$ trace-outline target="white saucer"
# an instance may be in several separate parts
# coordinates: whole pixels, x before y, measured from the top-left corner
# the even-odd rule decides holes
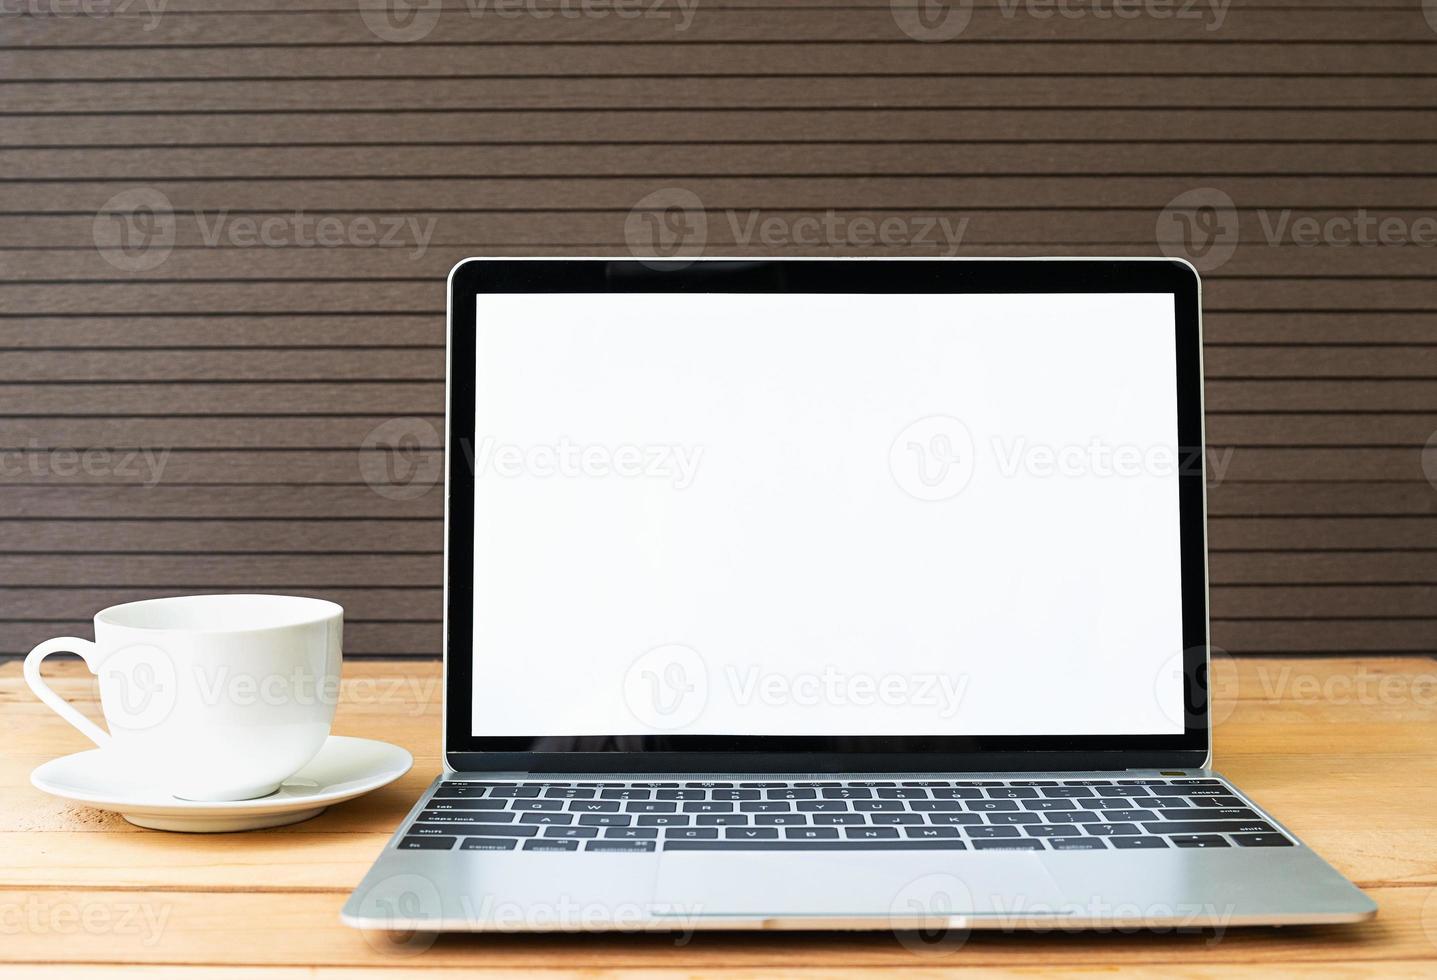
[[[47,793],[119,814],[130,823],[150,829],[205,833],[240,831],[288,825],[317,816],[329,805],[345,801],[393,782],[409,771],[414,760],[407,750],[381,741],[332,735],[312,760],[282,784],[277,791],[263,798],[230,802],[205,802],[181,800],[171,795],[153,773],[122,769],[100,748],[55,759],[38,767],[31,774],[32,785]]]

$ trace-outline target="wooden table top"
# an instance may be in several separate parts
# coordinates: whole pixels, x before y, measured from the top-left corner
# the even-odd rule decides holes
[[[1060,965],[1065,974],[1161,973],[1193,977],[1302,968],[1333,976],[1437,976],[1437,661],[1414,659],[1251,659],[1221,664],[1215,675],[1216,766],[1373,897],[1381,908],[1375,920],[1357,925],[1175,934],[977,933],[947,955],[913,953],[887,934],[698,934],[682,945],[666,935],[444,936],[420,953],[340,925],[338,911],[397,823],[440,768],[440,676],[438,663],[348,662],[335,732],[396,741],[414,753],[415,767],[398,783],[295,826],[243,834],[187,835],[139,830],[113,815],[50,797],[29,786],[29,772],[47,759],[90,747],[83,737],[31,696],[16,662],[0,667],[0,707],[5,750],[0,762],[0,955],[5,977],[119,975],[138,978],[219,975],[274,980],[296,976],[402,976],[420,967],[457,977],[483,970],[640,977],[651,973],[834,974],[904,970],[909,977],[977,968],[998,975],[1050,972]],[[99,718],[94,680],[80,664],[50,663],[45,670],[55,689],[92,717]]]

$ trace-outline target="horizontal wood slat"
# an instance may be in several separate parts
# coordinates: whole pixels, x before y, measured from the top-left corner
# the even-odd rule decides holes
[[[861,179],[828,177],[692,178],[681,183],[710,209],[814,209],[953,210],[994,207],[1151,209],[1155,215],[1177,196],[1195,188],[1191,178],[1134,176],[893,177],[873,175]],[[300,201],[306,210],[390,214],[431,209],[439,203],[462,210],[627,210],[659,187],[647,179],[627,177],[600,180],[584,176],[491,179],[467,176],[456,179],[309,181],[176,181],[165,184],[163,192],[176,210],[293,212]],[[1425,210],[1437,196],[1437,175],[1335,178],[1330,176],[1234,177],[1223,180],[1221,190],[1245,208],[1337,209],[1342,200],[1359,200],[1367,210]],[[0,183],[0,212],[96,212],[119,190],[110,182]],[[1253,216],[1250,226],[1258,232],[1260,222]]]
[[[426,113],[348,113],[238,114],[226,116],[222,128],[209,113],[185,113],[182,106],[165,115],[107,116],[95,106],[76,106],[73,115],[9,116],[0,128],[0,146],[307,144],[411,145],[415,143],[600,142],[829,142],[837,140],[902,141],[933,140],[968,142],[999,139],[1033,141],[1112,139],[1155,141],[1188,140],[1433,141],[1434,124],[1429,112],[1413,109],[1245,110],[1223,109],[1104,110],[1056,109],[930,109],[906,111],[862,109],[685,112],[667,111],[517,113],[476,110]]]
[[[10,553],[247,553],[270,554],[314,552],[336,554],[379,552],[439,554],[443,547],[443,526],[439,520],[382,520],[182,521],[72,520],[59,527],[31,520],[15,521],[0,519],[0,532]],[[1424,517],[1212,518],[1209,522],[1209,547],[1213,551],[1314,551],[1390,549],[1437,552],[1437,519]]]
[[[1057,86],[1048,78],[936,76],[916,86],[910,78],[834,77],[820,86],[801,86],[786,78],[585,78],[580,86],[567,78],[453,79],[438,87],[430,79],[345,79],[63,82],[0,83],[0,103],[10,112],[40,113],[67,112],[103,101],[116,113],[164,112],[183,105],[185,112],[253,112],[495,109],[574,110],[692,109],[901,108],[1075,107],[1172,108],[1425,108],[1437,100],[1437,77],[1339,77],[1268,78],[1260,87],[1241,77],[1210,77],[1198,84],[1136,85],[1126,77],[1071,77]]]
[[[0,150],[0,173],[12,181],[39,174],[43,180],[112,180],[119,174],[143,174],[149,182],[204,179],[354,178],[403,173],[405,179],[454,175],[496,177],[561,176],[580,172],[597,176],[785,175],[962,174],[1022,175],[1029,174],[1358,175],[1431,173],[1434,169],[1433,142],[1404,144],[1248,143],[934,143],[763,145],[736,143],[717,151],[713,146],[692,144],[590,145],[567,144],[351,147],[170,147]],[[30,105],[27,86],[17,86],[18,104]],[[1423,98],[1437,103],[1436,93]]]
[[[890,8],[786,9],[782,7],[709,9],[699,4],[692,17],[683,17],[677,4],[660,8],[658,16],[561,18],[472,16],[465,10],[446,9],[418,44],[552,44],[614,42],[636,43],[902,41],[908,39]],[[1412,41],[1417,37],[1411,10],[1387,8],[1231,8],[1220,21],[1205,8],[1183,17],[1035,17],[1020,13],[1010,16],[997,5],[974,6],[963,40],[1199,41],[1216,37],[1228,42],[1317,41],[1367,42]],[[8,19],[7,47],[119,46],[332,44],[374,46],[386,44],[354,10],[297,14],[252,13],[244,16],[92,17],[16,17]]]
[[[397,499],[376,494],[367,485],[208,485],[202,488],[161,484],[151,487],[136,485],[79,486],[67,484],[41,485],[0,485],[0,513],[9,517],[48,520],[93,519],[206,518],[221,519],[346,518],[415,519],[443,517],[443,500],[438,488],[414,497]],[[1208,513],[1214,517],[1277,516],[1437,516],[1437,496],[1431,484],[1423,481],[1403,483],[1225,483],[1208,489]]]
[[[438,347],[444,343],[445,326],[442,314],[329,315],[323,313],[272,315],[233,313],[215,316],[183,313],[167,316],[93,314],[76,316],[0,317],[0,349],[80,348],[84,349],[300,347]],[[1429,314],[1414,312],[1360,311],[1281,313],[1206,311],[1202,325],[1207,344],[1301,344],[1410,345],[1434,343],[1434,333]]]
[[[1130,74],[1134,76],[1311,74],[1324,75],[1437,75],[1430,52],[1418,43],[1346,45],[1292,41],[1213,44],[1203,40],[1137,44],[1055,39],[1031,43],[962,39],[962,58],[955,58],[952,45],[898,41],[865,43],[857,59],[850,44],[768,42],[761,44],[703,43],[612,44],[594,43],[566,47],[558,59],[547,46],[487,45],[479,62],[465,46],[370,45],[359,58],[353,51],[304,43],[304,38],[277,57],[270,48],[229,45],[218,60],[208,49],[169,48],[158,71],[150,49],[0,48],[0,78],[70,80],[265,78],[488,77],[623,77],[631,75],[703,76],[1014,75]],[[1334,5],[1355,6],[1348,0],[1332,0]]]
[[[443,314],[444,296],[432,279],[354,282],[253,280],[248,282],[174,282],[160,289],[149,283],[68,283],[62,288],[25,283],[0,283],[0,307],[13,316],[90,313],[133,313],[142,315],[192,313],[274,312],[361,313],[379,312]],[[1437,305],[1437,279],[1368,279],[1358,288],[1342,280],[1268,279],[1264,280],[1213,280],[1204,287],[1204,304],[1219,310],[1266,310],[1397,309],[1418,311]]]
[[[362,227],[357,216],[339,215],[338,237],[352,237],[353,245],[319,245],[315,230],[321,215],[312,215],[296,226],[293,216],[213,214],[201,221],[190,215],[176,217],[201,239],[172,250],[153,268],[132,271],[122,250],[94,246],[94,220],[76,217],[26,218],[23,232],[37,242],[43,234],[64,235],[64,243],[41,249],[12,246],[0,252],[0,273],[8,282],[133,281],[365,278],[373,280],[443,278],[456,263],[471,255],[624,255],[630,252],[622,237],[623,214],[611,217],[606,238],[583,246],[537,248],[523,245],[440,241],[458,218],[466,225],[477,224],[473,216],[429,215],[371,215]],[[1092,243],[988,243],[975,212],[899,213],[834,215],[835,240],[805,248],[810,255],[845,255],[990,257],[995,254],[1155,257],[1166,243],[1149,231],[1147,243],[1099,242],[1103,234],[1135,232],[1142,219],[1093,221],[1086,231]],[[1414,243],[1382,249],[1360,245],[1270,245],[1260,236],[1237,244],[1231,258],[1204,278],[1210,289],[1229,280],[1274,277],[1313,279],[1424,277],[1437,261],[1437,248]],[[776,219],[789,223],[803,216],[743,213],[711,217],[725,226],[708,236],[709,255],[770,255],[773,248],[756,243],[760,233],[732,235],[734,220],[742,233]],[[878,247],[850,245],[844,239],[864,240],[858,221],[894,223],[893,240],[912,243]],[[1274,228],[1293,220],[1354,221],[1354,215],[1313,215],[1305,210],[1269,216]],[[1004,227],[998,215],[986,211],[987,236]],[[297,244],[261,245],[255,236],[262,227],[273,241]],[[1413,342],[1431,342],[1433,332],[1413,335]],[[1385,211],[1373,221],[1407,218]],[[1431,225],[1437,243],[1436,214]]]
[[[129,418],[90,418],[0,417],[0,449],[37,450],[82,447],[200,449],[358,449],[369,434],[393,416],[313,417],[299,415],[284,417]],[[1299,414],[1272,416],[1256,413],[1211,416],[1207,425],[1207,441],[1213,447],[1294,446],[1370,447],[1376,443],[1390,447],[1424,447],[1437,431],[1437,412],[1357,415]],[[442,445],[443,418],[435,415],[413,428],[418,445]]]

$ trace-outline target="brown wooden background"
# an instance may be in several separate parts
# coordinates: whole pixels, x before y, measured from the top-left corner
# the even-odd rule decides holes
[[[629,254],[624,224],[637,200],[668,187],[695,193],[709,212],[708,254],[786,251],[734,243],[726,212],[969,218],[961,254],[1156,254],[1157,216],[1178,193],[1217,187],[1237,203],[1241,241],[1232,259],[1206,277],[1208,438],[1235,454],[1210,497],[1214,641],[1234,653],[1432,651],[1437,644],[1437,492],[1423,473],[1423,447],[1437,426],[1437,248],[1267,245],[1258,209],[1342,217],[1366,211],[1410,221],[1437,213],[1437,35],[1417,0],[1234,0],[1219,30],[1209,20],[1101,17],[1086,1],[1075,18],[1039,18],[983,0],[957,40],[921,44],[905,35],[886,0],[702,0],[683,31],[672,0],[666,17],[534,16],[560,3],[535,0],[512,17],[450,1],[431,32],[410,44],[381,41],[349,0],[170,0],[158,20],[137,0],[126,13],[73,14],[80,0],[18,0],[0,23],[0,654],[21,653],[43,636],[79,632],[99,606],[136,597],[203,590],[276,590],[328,595],[347,606],[350,654],[435,654],[439,648],[440,489],[398,500],[365,484],[359,446],[389,418],[442,419],[444,273],[468,254]],[[299,211],[310,217],[435,219],[428,249],[206,244],[207,225]],[[154,188],[173,205],[174,248],[157,267],[132,271],[96,247],[97,216],[114,194]],[[98,464],[74,474],[64,448],[170,451],[157,486]],[[932,246],[873,248],[838,241],[792,254],[935,254]]]

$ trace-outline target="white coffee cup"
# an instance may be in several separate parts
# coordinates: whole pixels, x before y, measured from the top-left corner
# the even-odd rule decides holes
[[[164,775],[180,799],[215,801],[252,799],[268,795],[315,756],[328,736],[336,707],[341,661],[343,607],[322,599],[269,595],[200,595],[145,600],[112,606],[94,616],[95,642],[68,636],[44,641],[27,654],[23,676],[38,697],[123,765]],[[77,653],[99,680],[101,706],[109,731],[102,730],[48,687],[40,676],[40,661],[54,652]]]

